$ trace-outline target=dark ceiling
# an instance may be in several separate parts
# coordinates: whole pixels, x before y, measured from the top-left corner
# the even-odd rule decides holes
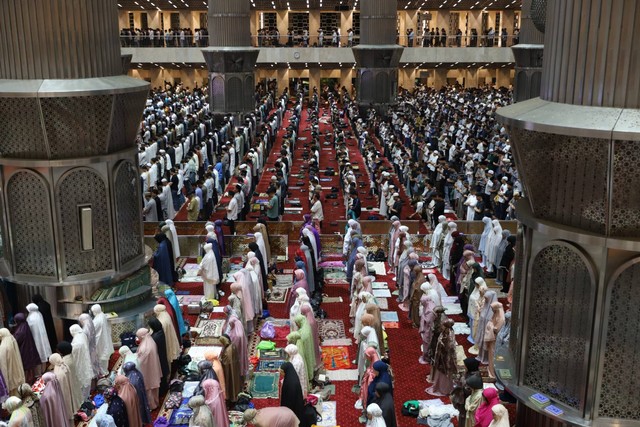
[[[398,10],[406,10],[416,9],[429,10],[444,9],[459,10],[498,9],[521,8],[522,0],[398,0]],[[288,9],[295,10],[320,9],[325,11],[346,10],[353,9],[354,5],[359,9],[359,0],[251,0],[252,8],[258,10]],[[204,0],[117,0],[118,5],[125,10],[149,10],[158,9],[163,10],[188,9],[201,10],[206,9],[208,2]]]

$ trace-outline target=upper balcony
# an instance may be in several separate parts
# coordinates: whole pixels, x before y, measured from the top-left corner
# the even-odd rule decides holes
[[[405,37],[399,38],[398,43],[405,46],[400,62],[401,65],[421,66],[425,68],[431,66],[448,65],[469,66],[479,64],[506,65],[514,63],[514,55],[509,47],[518,40],[512,36],[491,38],[479,36],[471,37],[453,35],[441,40],[436,44],[433,40],[417,38],[410,42]],[[316,39],[313,47],[308,47],[309,42],[289,41],[284,38],[278,41],[254,38],[254,46],[259,47],[260,51],[256,67],[290,66],[307,68],[316,65],[329,66],[342,64],[351,65],[355,64],[355,59],[348,40],[341,41],[338,48],[330,39],[320,48]],[[190,39],[179,40],[151,39],[122,37],[123,54],[132,54],[132,63],[145,65],[152,64],[167,66],[171,64],[205,64],[201,51],[207,44],[203,38],[195,42]]]

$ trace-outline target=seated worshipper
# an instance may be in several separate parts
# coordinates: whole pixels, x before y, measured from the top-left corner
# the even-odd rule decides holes
[[[13,317],[16,324],[13,335],[18,345],[26,378],[28,382],[31,382],[35,376],[39,374],[40,365],[41,365],[40,359],[35,342],[25,316],[23,313],[18,313]]]
[[[188,402],[188,406],[193,410],[192,415],[189,421],[189,427],[216,427],[216,424],[214,420],[213,415],[210,409],[206,404],[203,396],[196,395],[191,397]]]
[[[287,407],[268,407],[257,410],[255,409],[247,409],[244,413],[244,422],[248,425],[255,427],[299,427],[299,419],[292,410]]]
[[[144,379],[145,391],[149,408],[153,412],[159,405],[159,392],[162,376],[162,370],[157,346],[147,328],[139,328],[136,334],[139,341],[139,345],[136,353],[137,355],[141,373]],[[126,371],[125,367],[125,375],[128,376]]]
[[[138,397],[139,409],[143,423],[152,423],[149,404],[147,397],[146,387],[144,378],[141,372],[136,368],[134,363],[129,362],[123,365],[123,370],[124,374],[129,380],[131,384],[135,389]]]

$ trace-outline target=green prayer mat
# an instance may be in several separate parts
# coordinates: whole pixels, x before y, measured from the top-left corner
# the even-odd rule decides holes
[[[258,399],[273,398],[278,398],[279,394],[279,371],[273,372],[265,371],[267,372],[255,372],[251,381],[250,390],[253,397]]]

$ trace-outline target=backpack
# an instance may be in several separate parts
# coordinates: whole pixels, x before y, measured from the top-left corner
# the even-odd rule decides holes
[[[382,249],[378,249],[376,252],[374,257],[375,261],[379,262],[383,262],[387,260],[386,254],[385,253]]]
[[[410,400],[403,403],[401,411],[402,415],[418,418],[420,407],[418,400]]]

